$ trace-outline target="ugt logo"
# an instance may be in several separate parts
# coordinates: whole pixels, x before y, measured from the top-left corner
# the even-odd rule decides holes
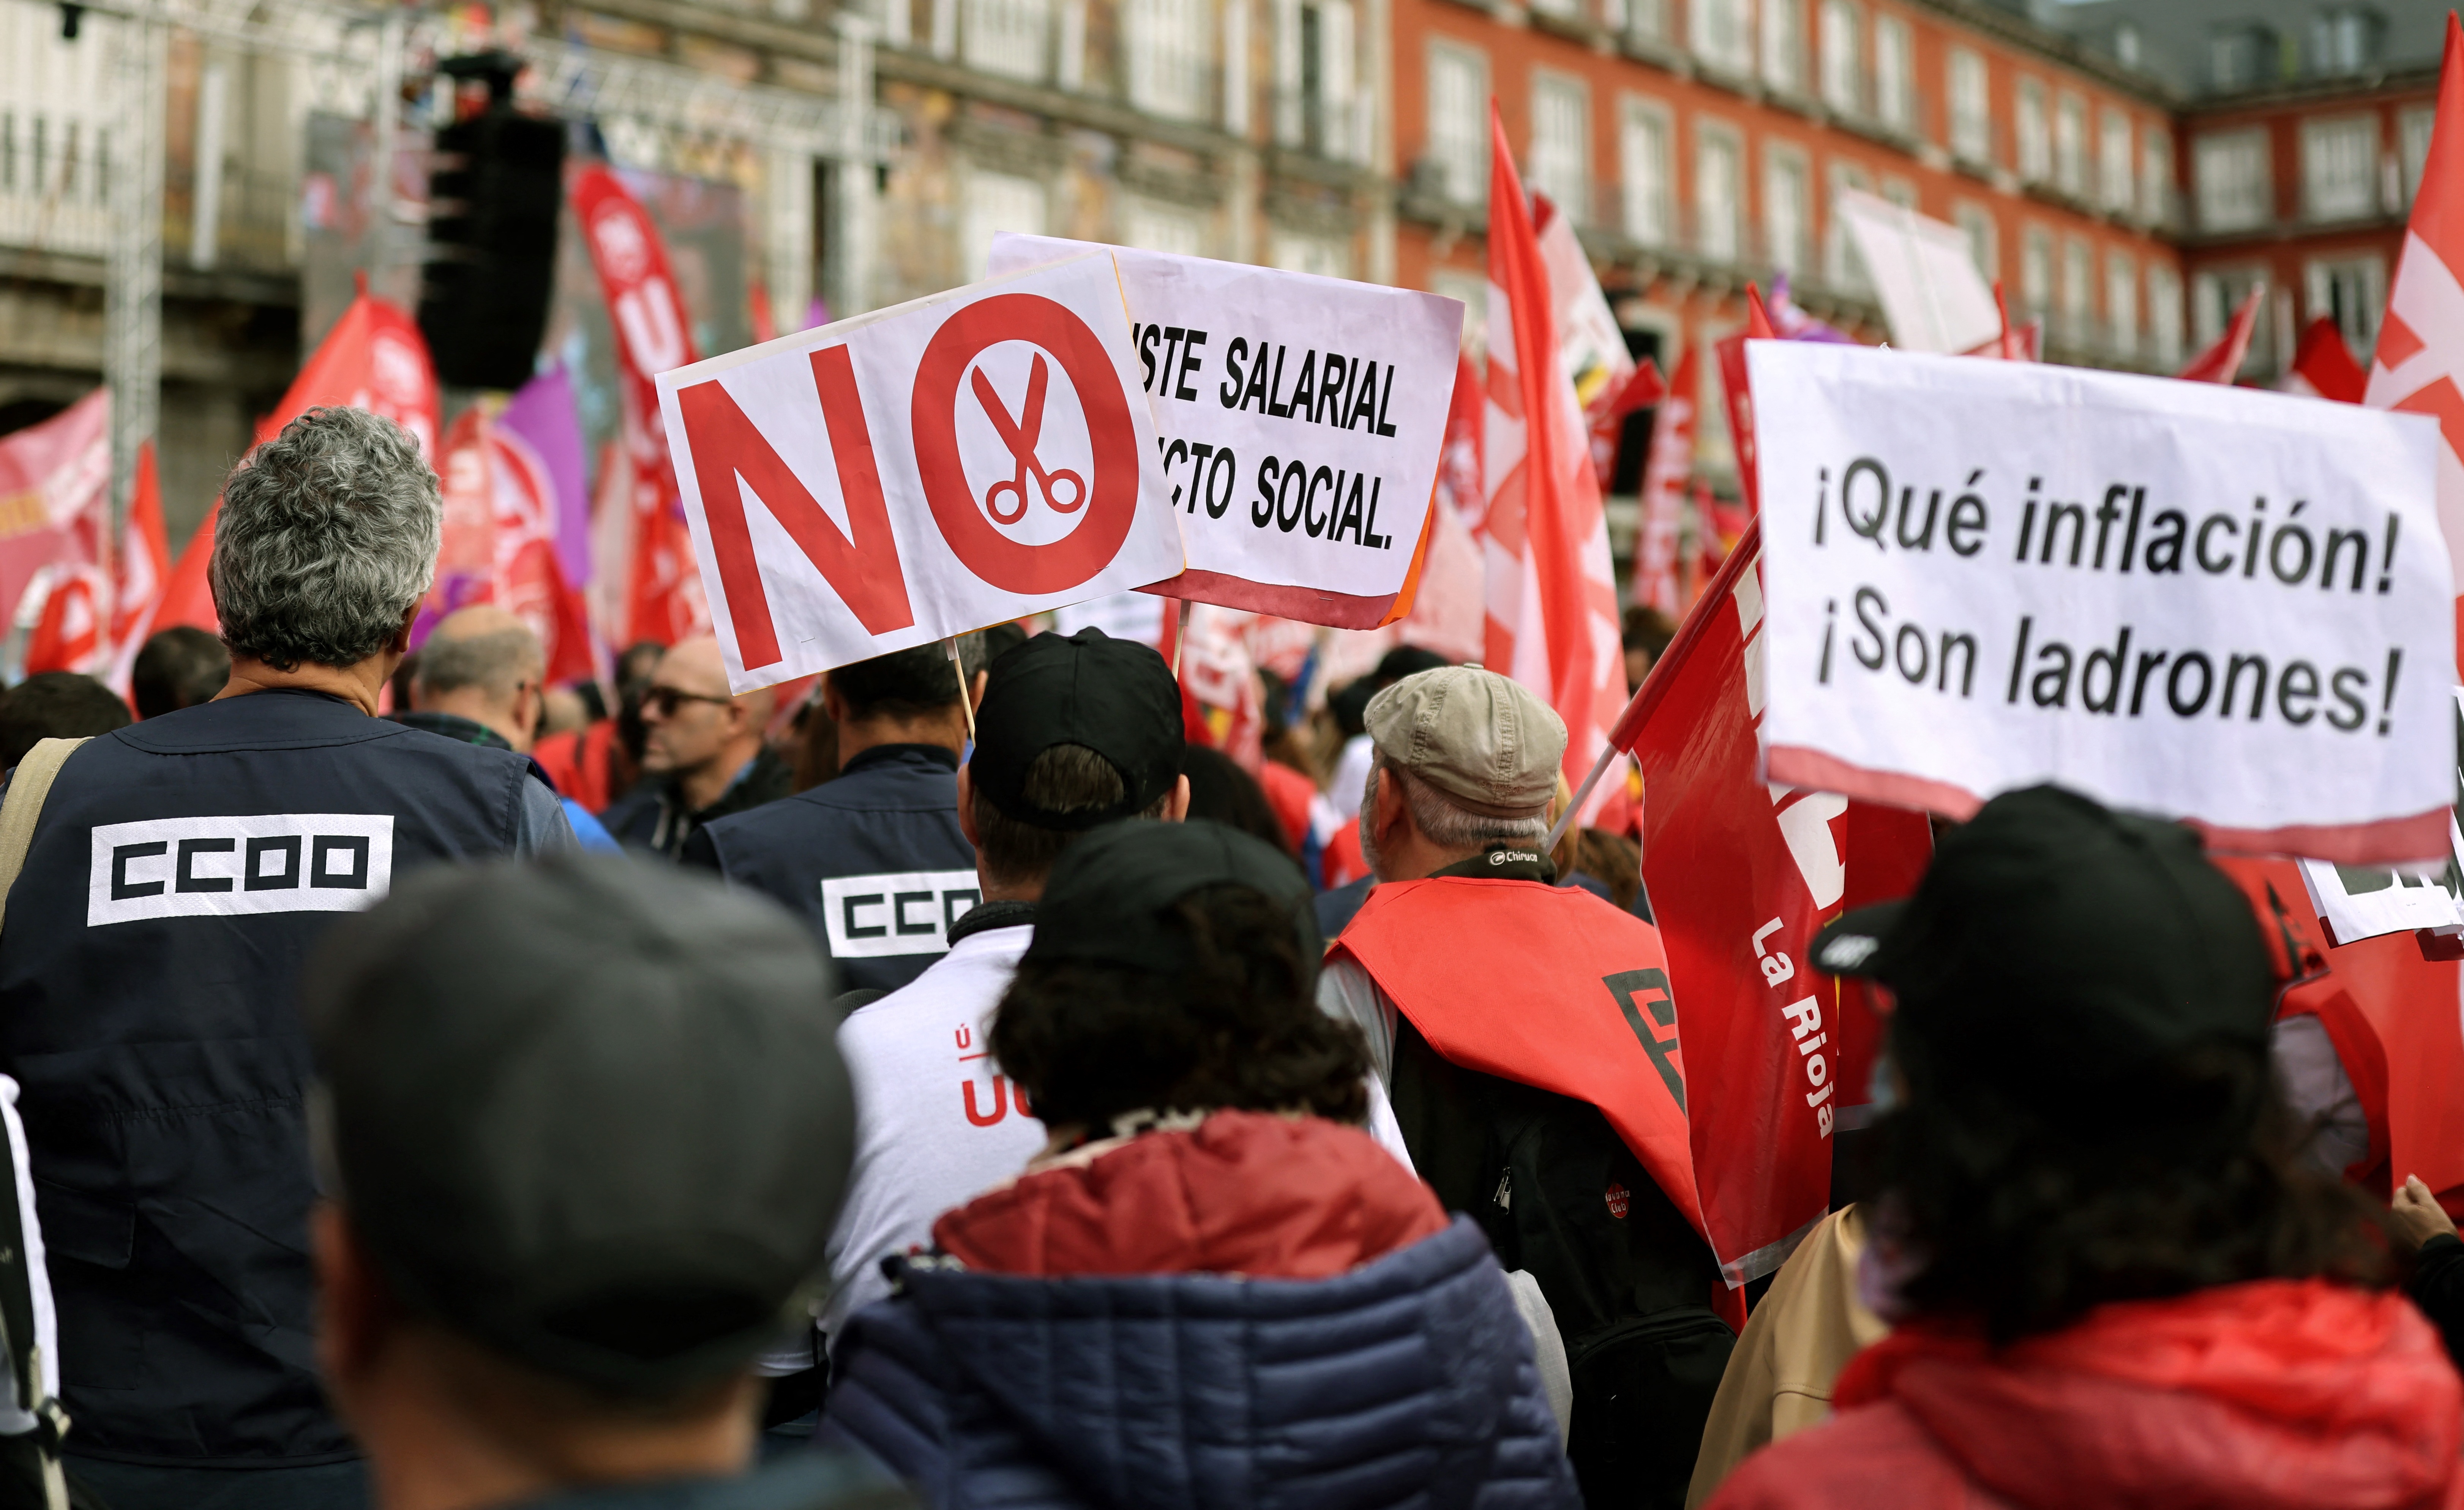
[[[1063,592],[1097,575],[1117,556],[1133,526],[1139,493],[1139,451],[1128,399],[1111,357],[1092,329],[1065,304],[1040,295],[1010,292],[960,307],[931,338],[914,373],[909,407],[915,477],[943,541],[966,567],[990,585],[1023,596]],[[675,396],[742,665],[749,673],[783,659],[747,524],[740,484],[747,484],[869,635],[877,636],[913,625],[914,617],[889,516],[872,424],[865,412],[848,345],[810,352],[809,362],[849,524],[844,534],[715,378],[678,389]]]

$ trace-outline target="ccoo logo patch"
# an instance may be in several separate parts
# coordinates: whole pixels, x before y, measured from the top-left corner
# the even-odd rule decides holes
[[[296,814],[231,817],[163,819],[93,827],[87,924],[91,927],[173,917],[360,910],[383,899],[389,890],[393,817],[368,814]]]

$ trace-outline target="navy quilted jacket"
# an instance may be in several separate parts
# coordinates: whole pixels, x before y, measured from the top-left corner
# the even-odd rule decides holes
[[[1485,1237],[1461,1216],[1446,1230],[1334,1279],[1299,1280],[1189,1275],[1045,1279],[976,1273],[929,1261],[904,1267],[902,1295],[857,1312],[833,1356],[839,1370],[819,1439],[869,1449],[937,1510],[1371,1510],[1388,1506],[1431,1510],[1539,1510],[1581,1503],[1537,1374],[1529,1339]]]

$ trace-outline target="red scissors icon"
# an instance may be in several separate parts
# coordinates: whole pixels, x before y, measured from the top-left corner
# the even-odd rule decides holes
[[[1070,470],[1046,471],[1035,452],[1042,427],[1049,374],[1044,354],[1034,355],[1023,413],[1014,420],[980,367],[972,372],[973,390],[1018,467],[1014,478],[994,483],[982,501],[996,522],[1012,525],[1024,517],[1028,508],[1027,480],[1032,475],[1047,505],[1056,513],[1071,514],[1085,506],[1088,495],[1084,478]],[[1015,494],[1015,505],[1004,512],[1003,493]]]

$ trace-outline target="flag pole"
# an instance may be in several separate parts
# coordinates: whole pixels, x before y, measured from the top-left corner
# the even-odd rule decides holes
[[[954,635],[948,642],[950,656],[959,686],[961,705],[965,719],[968,741],[972,744],[977,740],[977,731],[970,682],[965,670],[959,648],[959,637]]]
[[[1177,681],[1190,608],[1188,602],[1183,600],[1165,600],[1172,607],[1175,622],[1169,669]]]
[[[1613,743],[1605,746],[1601,754],[1573,793],[1567,806],[1552,825],[1541,848],[1541,854],[1552,854],[1577,814],[1620,750]]]

